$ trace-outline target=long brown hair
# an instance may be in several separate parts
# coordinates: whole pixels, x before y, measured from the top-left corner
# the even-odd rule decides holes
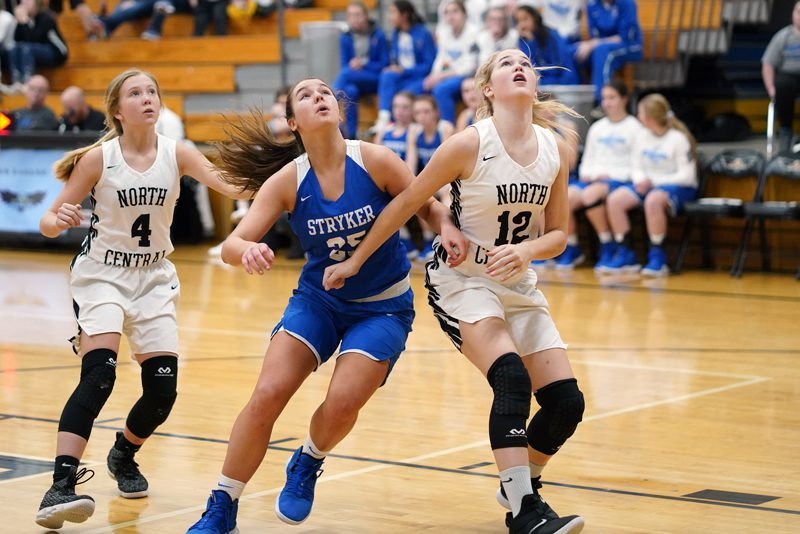
[[[217,165],[223,181],[247,191],[257,192],[266,180],[298,156],[306,152],[298,133],[294,131],[294,140],[279,140],[273,135],[265,118],[263,110],[258,107],[251,107],[248,114],[231,119],[226,117],[225,133],[227,140],[215,143],[219,158]],[[294,117],[291,100],[294,87],[291,88],[286,106],[286,120]]]
[[[222,179],[228,183],[247,191],[257,192],[267,179],[300,155],[306,152],[300,134],[297,130],[293,130],[294,140],[282,141],[275,139],[264,119],[264,112],[258,107],[253,107],[247,115],[226,122],[225,132],[228,139],[215,144],[219,155],[218,167],[221,172]],[[286,105],[286,120],[294,119],[293,101],[297,85],[309,79],[315,80],[320,78],[307,78],[289,88]],[[343,116],[342,101],[334,91],[338,101],[340,118]]]
[[[91,145],[71,151],[64,156],[54,164],[54,174],[56,178],[64,182],[68,181],[72,172],[80,159],[92,149],[123,134],[122,124],[115,116],[119,111],[119,102],[121,88],[125,81],[135,76],[144,75],[150,78],[155,85],[160,103],[162,94],[158,82],[154,75],[146,71],[135,69],[131,69],[123,72],[115,77],[108,86],[104,95],[105,117],[105,123],[109,131],[97,141]]]
[[[537,98],[532,101],[533,118],[532,123],[565,136],[578,136],[574,130],[561,128],[554,118],[561,113],[577,118],[584,118],[571,108],[555,100],[542,100]],[[519,52],[518,48],[494,52],[478,69],[475,76],[475,84],[479,97],[479,104],[475,115],[477,119],[489,118],[493,115],[493,104],[485,95],[483,90],[490,82],[491,76],[498,60],[502,55],[512,51]]]
[[[679,119],[675,116],[667,99],[662,95],[658,93],[652,93],[642,98],[639,104],[643,109],[646,115],[664,128],[673,128],[683,133],[688,139],[690,143],[693,157],[696,157],[697,142],[686,125]]]

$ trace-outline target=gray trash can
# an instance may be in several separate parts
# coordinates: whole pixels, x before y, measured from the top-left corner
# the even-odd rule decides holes
[[[541,91],[545,92],[552,93],[555,99],[564,104],[570,107],[583,116],[586,120],[578,119],[576,126],[582,142],[584,143],[588,130],[590,120],[589,113],[593,108],[595,89],[593,85],[545,85],[540,87]]]
[[[331,85],[338,74],[340,66],[339,41],[341,33],[347,30],[347,26],[344,22],[330,21],[310,22],[300,23],[300,31],[304,54],[307,76],[319,78]]]

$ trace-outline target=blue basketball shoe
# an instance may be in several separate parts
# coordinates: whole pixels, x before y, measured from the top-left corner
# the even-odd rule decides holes
[[[290,524],[299,524],[306,520],[310,513],[313,505],[315,485],[318,478],[322,473],[321,467],[324,460],[318,460],[307,454],[303,453],[301,447],[294,452],[286,467],[287,480],[285,485],[275,502],[275,514],[283,521]]]
[[[565,270],[573,269],[575,267],[581,264],[586,260],[578,245],[568,245],[560,255],[555,258],[555,265],[556,269]]]
[[[188,529],[187,534],[237,534],[239,531],[236,525],[236,519],[239,500],[237,499],[232,501],[230,496],[227,492],[220,490],[212,490],[211,495],[208,500],[206,509],[199,521],[193,525]]]
[[[649,251],[647,264],[644,267],[641,272],[643,275],[650,276],[665,276],[669,274],[669,269],[667,265],[667,259],[666,254],[663,248],[659,246],[652,246]]]
[[[607,268],[606,272],[616,273],[621,272],[637,272],[640,270],[641,266],[636,257],[636,254],[634,250],[627,246],[620,244],[618,245],[614,256],[611,261],[607,264]]]
[[[610,264],[616,252],[617,246],[615,242],[609,242],[600,244],[599,258],[593,269],[599,273],[607,272]]]

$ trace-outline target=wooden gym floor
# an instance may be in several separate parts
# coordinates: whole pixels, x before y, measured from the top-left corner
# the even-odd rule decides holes
[[[588,533],[800,532],[800,284],[789,275],[747,274],[739,281],[723,273],[691,272],[661,280],[644,281],[637,277],[596,278],[590,268],[569,272],[543,271],[541,285],[563,337],[570,345],[570,357],[588,405],[584,421],[545,472],[544,496],[560,514],[581,513]],[[305,437],[310,414],[323,397],[333,366],[325,366],[307,381],[276,424],[270,452],[242,498],[239,511],[240,532],[389,533],[444,532],[503,533],[503,511],[493,499],[498,484],[486,434],[491,390],[476,370],[452,348],[428,309],[419,266],[414,268],[418,317],[404,353],[388,382],[366,406],[354,430],[325,462],[313,513],[303,525],[291,528],[274,517],[273,502],[282,485],[285,461]],[[172,257],[183,283],[179,317],[182,348],[178,399],[172,415],[137,456],[152,488],[149,499],[122,500],[103,466],[109,446],[140,391],[138,370],[123,346],[115,391],[96,424],[84,461],[97,475],[80,488],[97,500],[96,514],[84,524],[68,524],[61,532],[181,533],[198,518],[220,470],[231,425],[254,385],[267,339],[296,282],[300,263],[281,259],[273,272],[256,278],[207,258],[204,247],[181,247]],[[0,259],[0,533],[42,532],[32,519],[50,482],[57,421],[79,375],[79,362],[65,342],[74,329],[68,286],[68,254],[2,251]]]

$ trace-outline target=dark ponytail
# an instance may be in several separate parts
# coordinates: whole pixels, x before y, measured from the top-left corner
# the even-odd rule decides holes
[[[306,151],[298,131],[293,131],[294,140],[288,141],[276,140],[269,128],[262,109],[252,106],[249,114],[232,119],[226,117],[225,135],[228,139],[215,144],[219,155],[218,167],[221,172],[222,180],[243,190],[257,192],[266,180],[304,152]],[[286,120],[294,118],[292,102],[294,86],[289,89],[286,106]]]

